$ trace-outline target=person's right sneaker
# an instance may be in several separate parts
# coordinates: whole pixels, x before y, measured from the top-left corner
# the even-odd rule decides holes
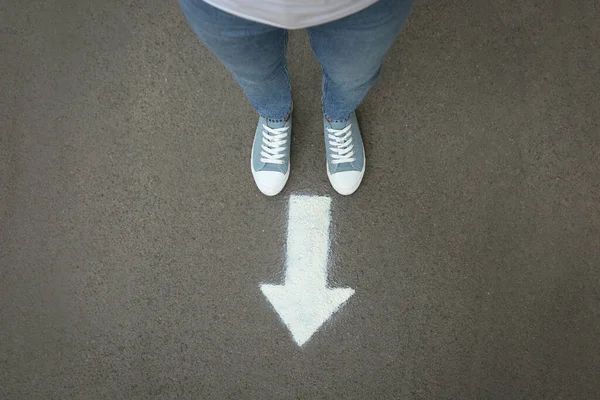
[[[356,114],[353,112],[347,121],[330,121],[324,116],[324,126],[327,166],[327,173],[331,184],[336,191],[343,195],[349,195],[355,192],[358,188],[362,180],[365,169],[365,157],[363,144]]]
[[[256,184],[259,190],[264,194],[268,196],[273,196],[279,193],[284,187],[288,179],[290,171],[290,160],[292,117],[291,111],[286,120],[272,121],[260,116],[257,127],[252,148],[251,161],[251,169]]]

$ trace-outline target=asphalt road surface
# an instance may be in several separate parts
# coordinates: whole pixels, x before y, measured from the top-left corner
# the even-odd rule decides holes
[[[364,185],[350,198],[336,195],[326,178],[320,107],[320,73],[304,31],[292,31],[289,57],[295,104],[292,173],[286,189],[275,198],[266,198],[254,187],[248,163],[257,116],[230,75],[190,31],[174,0],[34,1],[1,0],[0,5],[0,396],[1,400],[72,399],[591,399],[600,397],[600,9],[597,1],[417,1],[404,31],[386,58],[383,75],[358,111],[368,159]],[[289,201],[297,194],[330,198],[328,286],[354,289],[354,294],[300,347],[261,289],[261,284],[284,284]]]

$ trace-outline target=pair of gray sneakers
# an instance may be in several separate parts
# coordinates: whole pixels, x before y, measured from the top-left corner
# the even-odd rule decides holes
[[[290,113],[286,120],[270,120],[260,116],[255,134],[251,158],[251,169],[256,185],[262,193],[268,196],[273,196],[279,193],[284,187],[289,177],[292,122],[292,114]],[[347,121],[331,121],[323,117],[326,150],[327,172],[331,184],[336,191],[343,195],[350,195],[358,189],[365,171],[365,161],[364,148],[355,112],[353,112]]]

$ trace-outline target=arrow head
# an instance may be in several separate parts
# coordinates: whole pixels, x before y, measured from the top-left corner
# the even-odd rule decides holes
[[[300,346],[307,342],[310,338],[335,311],[354,294],[354,290],[350,288],[316,288],[296,287],[288,285],[278,285],[262,284],[261,289],[291,333],[296,343]]]

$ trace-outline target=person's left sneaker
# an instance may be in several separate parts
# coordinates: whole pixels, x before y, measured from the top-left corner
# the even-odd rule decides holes
[[[290,160],[292,117],[291,112],[286,120],[273,122],[261,116],[259,118],[252,148],[251,159],[251,170],[256,184],[259,190],[264,194],[268,196],[273,196],[279,193],[284,187],[288,179],[290,171]]]
[[[355,192],[358,188],[362,180],[365,169],[365,157],[364,148],[357,119],[355,112],[353,112],[348,120],[343,122],[337,121],[330,121],[324,116],[324,128],[326,149],[327,167],[327,173],[331,184],[336,191],[343,195],[349,195]]]

